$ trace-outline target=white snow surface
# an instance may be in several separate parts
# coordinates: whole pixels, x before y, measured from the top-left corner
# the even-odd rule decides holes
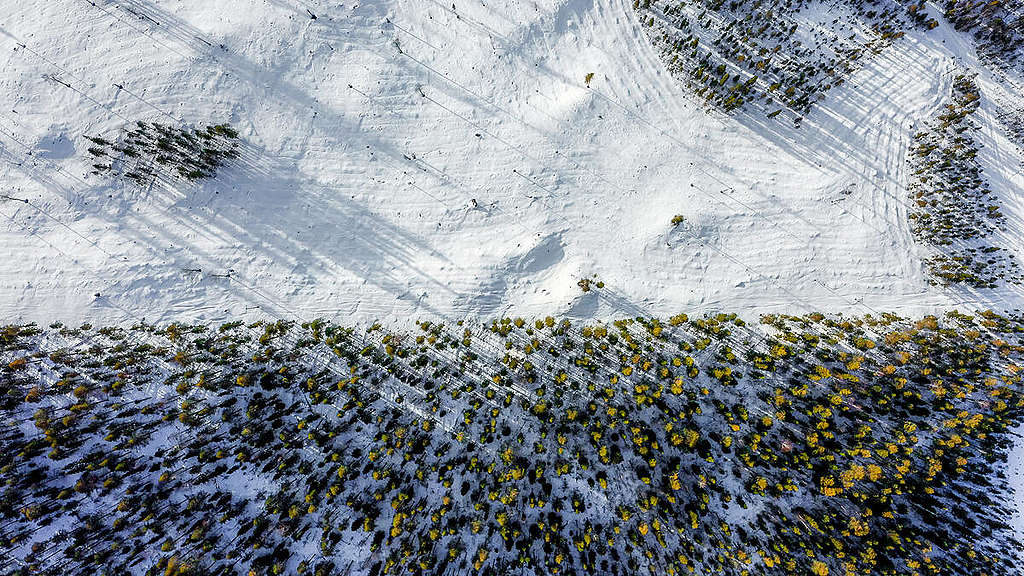
[[[950,30],[910,33],[831,93],[798,129],[751,114],[732,118],[707,113],[668,75],[626,0],[461,0],[363,0],[357,3],[285,0],[1,0],[0,5],[0,145],[3,194],[17,199],[0,201],[0,310],[6,320],[217,320],[247,315],[407,322],[415,318],[556,315],[586,318],[728,309],[753,318],[763,312],[931,312],[954,306],[1016,308],[1020,293],[962,294],[928,286],[908,227],[905,158],[913,128],[943,104],[958,66],[976,66],[969,40]],[[89,174],[84,134],[113,136],[135,119],[194,125],[229,121],[242,133],[244,160],[199,185],[140,187]],[[1012,223],[1020,220],[1021,152],[1005,142],[991,112],[1015,91],[983,72],[985,156]],[[596,274],[607,287],[584,295],[576,281]],[[674,229],[669,220],[683,214],[687,223]]]
[[[999,108],[1021,107],[1024,80],[981,70],[969,39],[944,26],[930,33],[913,30],[822,100],[799,129],[752,114],[733,117],[707,113],[666,70],[626,0],[454,0],[311,0],[0,0],[0,316],[6,322],[216,321],[241,317],[327,317],[344,322],[548,315],[593,318],[726,310],[752,319],[764,312],[926,313],[953,308],[1020,308],[1019,288],[968,294],[928,285],[908,223],[906,155],[914,129],[941,107],[959,70],[980,70],[982,163],[1010,224],[998,243],[1024,259],[1020,233],[1024,211],[1022,155],[994,119]],[[92,175],[83,135],[112,135],[137,120],[198,125],[228,121],[242,133],[244,158],[209,182],[145,188]],[[607,286],[584,295],[576,281],[594,274]],[[821,3],[807,16],[826,23],[834,8]],[[1020,455],[1009,471],[1020,485]],[[669,221],[678,213],[687,221],[674,229]]]

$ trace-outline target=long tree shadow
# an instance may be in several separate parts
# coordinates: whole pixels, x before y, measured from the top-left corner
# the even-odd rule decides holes
[[[445,257],[431,248],[427,242],[353,199],[372,173],[350,175],[352,180],[326,184],[291,175],[300,174],[295,159],[277,156],[256,145],[246,146],[236,166],[224,171],[217,180],[193,190],[157,183],[148,192],[145,211],[120,210],[114,213],[117,227],[128,239],[161,254],[168,246],[185,247],[178,257],[185,266],[214,266],[218,276],[256,285],[237,271],[224,270],[225,250],[235,254],[235,261],[244,262],[246,253],[257,253],[272,263],[285,263],[299,280],[312,282],[348,273],[397,298],[410,298],[412,287],[450,294],[453,290],[422,266],[450,264]],[[341,114],[285,79],[282,71],[256,64],[243,55],[225,48],[186,21],[150,2],[117,0],[117,7],[139,20],[131,27],[165,35],[209,59],[191,64],[227,71],[248,90],[264,93],[294,115],[312,114],[335,132],[356,136],[358,146],[351,146],[352,154],[371,154],[413,172],[420,168],[390,142],[361,127],[358,119]],[[321,25],[323,39],[354,40],[342,30]],[[396,173],[396,189],[404,183]],[[148,96],[159,109],[161,101]],[[272,78],[273,92],[266,90]],[[420,306],[432,311],[428,302]]]
[[[799,129],[767,117],[759,110],[742,111],[736,115],[737,121],[794,158],[806,163],[813,163],[829,170],[848,169],[860,172],[867,168],[883,168],[878,158],[880,150],[868,145],[870,136],[885,137],[884,133],[874,126],[879,123],[897,131],[909,131],[908,120],[926,117],[932,110],[901,110],[894,106],[896,117],[878,116],[885,103],[878,94],[882,86],[901,85],[905,82],[896,82],[897,77],[925,80],[933,78],[934,92],[941,93],[948,82],[943,81],[941,74],[945,70],[936,70],[933,63],[924,61],[922,57],[925,53],[919,46],[913,45],[897,54],[894,46],[875,58],[891,60],[900,65],[882,66],[877,62],[870,62],[868,70],[861,69],[861,74],[871,74],[871,89],[863,89],[848,82],[830,90],[803,119]],[[883,177],[891,185],[898,184],[893,175],[883,172]],[[932,105],[936,106],[940,103],[933,100]]]
[[[408,232],[351,198],[362,183],[362,179],[329,187],[291,175],[299,173],[284,160],[273,161],[252,148],[237,165],[223,171],[215,181],[191,191],[184,200],[172,186],[158,185],[151,193],[146,211],[125,213],[122,228],[133,241],[147,244],[156,253],[170,245],[185,246],[182,262],[216,276],[226,278],[251,293],[257,303],[270,304],[287,312],[291,305],[282,289],[290,290],[345,276],[359,278],[365,283],[396,298],[408,298],[414,287],[451,296],[452,290],[423,266],[451,264],[445,256],[432,249],[425,240]],[[427,301],[419,304],[427,312],[437,313]]]

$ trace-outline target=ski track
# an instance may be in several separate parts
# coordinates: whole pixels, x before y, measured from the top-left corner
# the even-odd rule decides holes
[[[866,313],[882,308],[914,313],[939,310],[959,300],[926,285],[906,218],[905,166],[911,126],[930,116],[948,93],[953,57],[966,59],[964,44],[939,45],[945,35],[912,34],[868,61],[845,85],[833,89],[800,128],[706,113],[666,71],[627,0],[570,0],[467,2],[453,10],[443,2],[372,1],[350,6],[325,3],[300,4],[288,1],[233,0],[215,7],[190,1],[11,2],[0,39],[12,53],[2,88],[15,106],[0,116],[0,140],[11,160],[2,169],[13,191],[32,198],[49,216],[6,202],[4,237],[18,238],[29,221],[45,246],[70,230],[89,240],[64,247],[74,258],[11,241],[10,281],[1,289],[9,316],[33,320],[37,310],[67,319],[102,318],[111,300],[146,318],[220,319],[240,314],[353,315],[357,320],[570,312],[599,318],[639,310],[650,313],[731,308],[751,314],[797,308]],[[203,186],[138,190],[86,176],[80,134],[112,134],[127,119],[192,122],[230,120],[242,130],[248,151],[244,163]],[[510,264],[557,235],[560,257],[540,270],[522,272]],[[596,273],[618,297],[584,306],[574,280]],[[62,257],[70,272],[40,284],[22,281],[26,261],[49,267]],[[699,236],[677,238],[667,221],[678,213],[700,222]],[[72,153],[47,159],[39,153],[47,141],[64,138]],[[53,308],[46,300],[60,290],[66,305]]]

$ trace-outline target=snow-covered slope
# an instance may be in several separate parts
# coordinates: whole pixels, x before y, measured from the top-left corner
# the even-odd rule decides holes
[[[281,0],[178,1],[4,1],[0,44],[7,55],[0,63],[0,139],[4,193],[15,199],[1,202],[0,308],[8,319],[218,319],[243,313],[371,319],[561,313],[580,317],[718,309],[756,313],[816,309],[854,312],[935,310],[965,300],[1014,309],[1016,292],[961,296],[927,286],[907,222],[905,156],[914,127],[943,105],[955,71],[975,63],[969,40],[950,30],[910,33],[829,94],[797,129],[762,118],[708,114],[668,75],[626,0],[463,1],[375,0],[351,3]],[[83,134],[112,134],[135,120],[194,123],[229,121],[242,133],[244,160],[206,184],[141,188],[90,175]],[[985,160],[1012,222],[1020,222],[1021,206],[1008,188],[1022,185],[1019,151],[1005,144],[992,111],[1014,92],[984,73]],[[596,274],[606,288],[583,294],[576,281]],[[677,213],[687,220],[675,228],[670,221]]]
[[[799,128],[753,115],[707,113],[668,72],[626,0],[226,0],[0,0],[0,315],[7,321],[215,320],[251,316],[407,321],[425,317],[494,317],[502,314],[610,317],[726,309],[752,318],[763,312],[929,312],[954,307],[1016,309],[1022,301],[1017,287],[975,293],[929,286],[908,223],[906,155],[916,128],[943,106],[957,72],[980,72],[982,165],[1008,219],[999,243],[1024,259],[1022,151],[1009,141],[997,119],[999,112],[1023,108],[1021,77],[980,67],[970,40],[944,24],[931,32],[911,31],[821,100]],[[194,125],[228,121],[242,133],[243,159],[208,182],[144,188],[91,174],[84,135],[112,135],[137,120]],[[584,294],[576,281],[596,275],[605,287]],[[826,23],[833,9],[823,2],[809,14]]]

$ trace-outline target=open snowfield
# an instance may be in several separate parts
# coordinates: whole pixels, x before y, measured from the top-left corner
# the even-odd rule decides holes
[[[471,1],[456,3],[399,0],[352,3],[242,0],[168,2],[59,0],[3,2],[0,42],[7,55],[0,63],[2,179],[8,199],[1,204],[0,308],[9,320],[219,319],[243,314],[368,319],[554,314],[582,317],[724,309],[755,315],[768,311],[929,312],[963,302],[1017,308],[1018,293],[956,294],[927,286],[907,222],[905,156],[914,126],[941,106],[958,66],[974,65],[970,42],[953,31],[911,32],[829,95],[797,130],[779,121],[708,114],[667,74],[625,0]],[[90,175],[83,135],[110,135],[136,119],[194,124],[227,120],[241,131],[245,160],[207,184],[142,188]],[[1012,225],[1008,241],[1019,243],[1021,156],[994,124],[993,109],[1012,103],[1013,87],[984,75],[978,79],[983,89],[983,162]],[[608,287],[583,295],[575,282],[595,273]],[[679,213],[687,223],[674,230],[669,221]]]
[[[943,106],[956,72],[980,71],[982,164],[1009,222],[998,243],[1024,259],[1024,155],[1006,136],[995,115],[1024,105],[1019,75],[995,76],[979,64],[969,39],[944,25],[928,34],[914,29],[828,95],[798,128],[752,115],[707,113],[667,71],[626,0],[304,0],[0,0],[0,247],[0,315],[7,321],[111,323],[142,318],[155,322],[266,316],[408,323],[415,319],[547,315],[589,318],[727,310],[752,318],[767,312],[927,313],[953,308],[1021,308],[1020,288],[971,293],[928,285],[908,223],[906,154],[916,127]],[[91,174],[84,135],[112,135],[136,120],[197,125],[229,121],[242,135],[243,160],[199,185],[140,187]],[[576,281],[596,275],[607,287],[584,294]],[[1008,473],[1020,484],[1024,468],[1019,452]],[[831,9],[826,2],[813,17],[825,21]],[[687,223],[674,229],[669,221],[679,213]]]

